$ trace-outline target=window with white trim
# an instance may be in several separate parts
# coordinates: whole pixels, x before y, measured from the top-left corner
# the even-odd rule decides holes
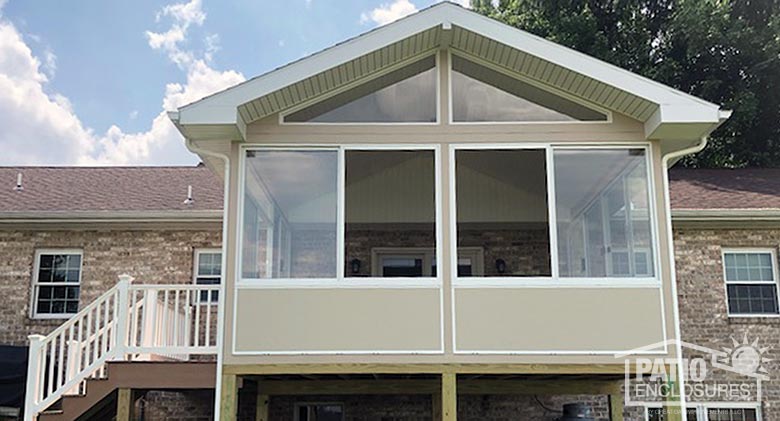
[[[759,412],[757,408],[753,407],[743,407],[733,404],[711,403],[713,404],[688,404],[686,411],[688,421],[760,421]],[[647,407],[646,412],[645,421],[666,421],[668,409],[663,407]],[[671,410],[678,410],[678,408],[674,408]]]
[[[78,250],[64,250],[38,250],[35,255],[35,259],[33,279],[33,293],[32,316],[38,318],[58,318],[67,317],[78,312],[82,269],[82,252]]]
[[[774,250],[735,250],[724,250],[723,255],[724,274],[728,306],[729,315],[779,315],[778,296],[778,287],[775,254]]]
[[[343,405],[338,403],[300,403],[295,405],[294,421],[342,421],[344,418],[344,414]]]
[[[219,285],[221,282],[222,271],[221,262],[221,250],[215,249],[201,249],[195,251],[194,268],[193,272],[194,276],[194,283],[197,285]],[[218,301],[218,291],[200,291],[199,298],[199,303],[214,303]]]

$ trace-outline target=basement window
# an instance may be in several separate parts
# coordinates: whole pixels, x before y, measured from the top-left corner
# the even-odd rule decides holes
[[[723,254],[724,274],[727,292],[728,308],[729,315],[733,316],[748,315],[752,316],[773,315],[778,315],[778,286],[776,272],[776,260],[774,251],[770,249],[764,250],[736,250],[725,250]]]
[[[294,421],[342,421],[344,418],[343,404],[333,403],[301,403],[295,405],[295,412]]]
[[[435,123],[437,119],[437,77],[435,57],[432,56],[385,74],[346,91],[284,116],[282,122],[289,123]]]
[[[82,266],[82,252],[78,250],[38,250],[35,255],[35,264],[33,278],[33,308],[32,315],[36,318],[66,318],[78,312]]]
[[[555,122],[578,121],[607,121],[607,115],[513,77],[453,54],[452,59],[451,86],[452,104],[452,121],[457,122]]]

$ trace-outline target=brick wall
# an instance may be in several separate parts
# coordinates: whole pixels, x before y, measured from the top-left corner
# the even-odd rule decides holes
[[[732,338],[741,342],[746,334],[749,342],[758,339],[760,346],[769,347],[764,357],[774,360],[763,364],[769,371],[770,380],[763,383],[763,420],[780,420],[780,333],[780,318],[730,318],[728,314],[723,274],[722,248],[771,248],[777,250],[780,246],[780,229],[710,229],[677,227],[674,232],[675,240],[676,263],[682,339],[688,342],[715,349],[733,346]],[[739,380],[743,377],[718,370],[711,372],[709,377],[718,381]],[[686,356],[693,357],[696,353],[685,351]]]
[[[120,274],[126,273],[134,276],[139,283],[192,283],[194,249],[219,247],[221,230],[217,228],[201,230],[82,230],[60,231],[16,230],[0,230],[0,290],[4,295],[0,313],[0,345],[26,345],[28,334],[46,334],[63,321],[30,319],[30,310],[33,269],[35,250],[43,248],[75,248],[83,250],[83,257],[80,299],[80,308],[89,303],[115,284]]]

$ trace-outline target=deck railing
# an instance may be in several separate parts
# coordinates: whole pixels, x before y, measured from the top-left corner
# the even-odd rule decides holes
[[[216,324],[218,285],[155,285],[133,284],[133,278],[123,274],[116,285],[47,335],[30,335],[27,384],[24,421],[32,421],[41,412],[65,395],[81,393],[86,379],[106,377],[106,364],[111,361],[146,360],[188,360],[193,355],[216,354]]]

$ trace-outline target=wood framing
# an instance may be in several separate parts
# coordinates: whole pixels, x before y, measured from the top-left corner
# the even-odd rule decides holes
[[[624,408],[623,397],[619,389],[619,384],[618,386],[618,390],[614,393],[608,395],[610,418],[611,421],[624,421],[624,416],[623,412]]]
[[[134,403],[132,390],[128,388],[122,388],[117,390],[117,406],[116,421],[130,421],[134,419],[133,412]]]
[[[443,373],[441,380],[441,421],[456,421],[457,417],[457,377],[455,373]]]
[[[221,385],[222,385],[219,405],[220,407],[220,421],[235,421],[237,416],[237,395],[238,391],[237,382],[237,376],[234,374],[227,374],[223,373],[221,380]]]
[[[485,364],[478,363],[470,364],[453,363],[449,364],[436,364],[414,363],[410,364],[335,363],[331,364],[269,364],[225,365],[222,373],[237,375],[307,374],[343,374],[347,373],[358,374],[362,373],[373,374],[438,374],[446,372],[452,372],[462,374],[617,374],[621,375],[625,374],[625,366],[621,364]]]
[[[269,401],[270,399],[268,394],[264,394],[261,389],[258,389],[258,393],[256,401],[256,421],[269,421]]]

